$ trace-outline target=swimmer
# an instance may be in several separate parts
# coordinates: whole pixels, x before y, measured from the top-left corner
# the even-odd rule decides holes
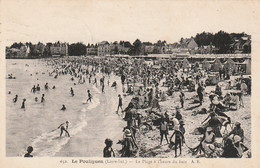
[[[61,110],[65,111],[66,109],[65,105],[62,105],[62,106]]]
[[[38,83],[36,89],[38,91],[40,91],[40,87]]]
[[[21,108],[24,109],[25,109],[25,103],[26,99],[23,99],[22,105]]]
[[[41,101],[41,103],[45,102],[45,98],[43,97],[46,95],[42,94]]]
[[[104,93],[104,87],[105,87],[104,83],[102,83],[102,93]]]
[[[35,85],[34,85],[31,90],[31,92],[35,93],[36,92],[36,88]]]
[[[46,83],[45,86],[45,90],[48,90],[49,88],[48,83]]]
[[[93,85],[96,84],[97,87],[97,79],[95,77]]]
[[[18,95],[17,94],[13,100],[14,103],[16,103],[18,99]]]
[[[74,92],[72,87],[70,90],[70,91],[72,98],[74,96]]]

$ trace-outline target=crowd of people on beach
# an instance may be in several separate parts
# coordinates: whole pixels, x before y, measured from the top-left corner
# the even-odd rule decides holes
[[[81,84],[89,84],[99,86],[103,94],[105,94],[104,89],[106,85],[113,89],[122,86],[122,93],[118,93],[118,105],[115,114],[121,116],[127,125],[123,128],[123,137],[116,143],[122,145],[121,151],[114,151],[112,147],[114,141],[109,138],[105,139],[105,146],[103,153],[103,157],[139,157],[142,150],[140,144],[142,140],[139,135],[145,130],[152,131],[159,130],[160,138],[159,144],[162,145],[164,137],[170,149],[174,150],[175,158],[183,154],[183,144],[187,147],[192,155],[199,157],[242,157],[244,152],[249,150],[244,143],[244,132],[239,121],[234,121],[228,115],[227,111],[234,111],[244,107],[244,96],[251,95],[251,77],[244,77],[243,73],[238,74],[236,78],[232,79],[223,77],[223,71],[219,71],[218,77],[220,82],[215,85],[215,89],[211,90],[210,93],[204,93],[209,84],[205,80],[210,72],[204,71],[195,63],[187,68],[183,68],[182,63],[174,60],[157,60],[147,61],[143,59],[125,58],[102,58],[80,57],[65,57],[67,58],[45,59],[46,65],[52,67],[53,71],[48,74],[51,77],[58,79],[60,75],[71,75],[70,81],[74,81],[74,85]],[[186,130],[184,126],[186,118],[184,118],[181,111],[187,107],[187,100],[191,100],[200,107],[205,103],[207,95],[210,101],[209,107],[200,109],[199,108],[191,114],[192,116],[201,115],[208,115],[198,128],[194,127],[194,132],[198,135],[203,135],[197,147],[191,148],[185,139]],[[172,98],[176,93],[178,96],[177,102],[172,102],[175,106],[175,112],[168,112],[171,110],[162,108],[161,103]],[[68,129],[69,122],[67,121],[59,126],[61,137],[64,131],[66,136],[70,136]],[[93,97],[90,90],[87,90],[86,102],[92,102]],[[29,146],[24,157],[32,157],[33,147]],[[34,93],[41,90],[39,84],[32,86],[31,92]],[[121,81],[112,81],[110,86],[110,75],[115,75],[119,77]],[[130,96],[132,101],[123,104],[125,96]],[[46,95],[42,94],[40,102],[44,103]],[[26,99],[23,99],[21,108],[25,110],[25,105]],[[71,86],[70,93],[72,97],[76,94]],[[187,97],[187,92],[194,92],[193,97]],[[46,90],[50,89],[47,81],[43,88]],[[13,99],[13,103],[17,103],[18,99],[18,94]],[[66,105],[62,104],[61,110],[66,111]],[[222,143],[217,142],[215,138],[222,138]],[[225,127],[225,132],[221,132],[221,127]],[[174,132],[169,136],[170,129]],[[39,99],[35,97],[35,103]],[[229,126],[232,130],[228,131]],[[179,148],[180,154],[178,155],[178,150]],[[55,89],[54,85],[51,89]]]

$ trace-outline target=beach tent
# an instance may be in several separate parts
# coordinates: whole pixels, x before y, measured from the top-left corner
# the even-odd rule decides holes
[[[189,69],[190,68],[190,64],[188,60],[185,58],[184,60],[183,58],[182,64],[182,68],[185,69]]]
[[[211,67],[211,70],[215,72],[218,72],[223,66],[219,59],[217,58],[216,58]]]
[[[202,68],[205,70],[210,70],[211,68],[211,63],[214,63],[209,61],[208,61],[205,59],[202,63]]]
[[[223,66],[226,71],[231,71],[232,72],[236,71],[236,66],[237,68],[236,64],[232,59],[228,58],[228,59],[224,64],[224,66]]]

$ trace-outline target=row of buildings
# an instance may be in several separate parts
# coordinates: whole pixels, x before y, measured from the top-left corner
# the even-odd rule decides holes
[[[171,44],[167,44],[164,40],[164,42],[159,41],[154,44],[147,42],[139,43],[138,49],[138,53],[134,53],[134,55],[164,54],[192,54],[190,55],[199,54],[213,54],[218,53],[218,48],[211,44],[206,46],[199,46],[193,38],[180,39],[182,41]],[[23,44],[17,47],[6,47],[6,58],[26,58],[32,56],[38,57],[45,56],[69,56],[69,43],[64,43],[56,42],[54,43],[46,43],[48,44],[39,43],[35,45],[29,44]],[[92,44],[87,46],[86,47],[86,55],[106,56],[109,55],[130,55],[129,51],[134,47],[131,43],[127,41],[123,41],[111,43],[107,41],[103,41],[95,45]],[[247,36],[235,39],[234,38],[234,42],[230,46],[230,53],[238,54],[247,51],[249,51],[245,53],[250,53],[251,49],[251,36]]]
[[[130,49],[131,45],[131,43],[130,42],[126,42],[122,41],[120,43],[114,42],[115,43],[110,43],[107,41],[103,41],[99,43],[97,44],[99,45],[94,45],[92,44],[87,46],[86,51],[86,55],[91,55],[104,56],[108,55],[123,54],[127,54]]]
[[[213,45],[198,47],[198,45],[193,38],[188,38],[190,39],[183,39],[183,41],[179,43],[168,44],[164,43],[160,45],[153,44],[149,43],[142,43],[140,55],[157,54],[167,54],[180,53],[201,54],[209,54],[214,53],[218,50]],[[102,56],[120,54],[128,54],[129,49],[130,51],[131,44],[128,42],[130,45],[125,46],[123,42],[123,44],[119,43],[110,43],[107,41],[103,41],[99,43],[97,44],[99,45],[91,45],[87,46],[86,53],[86,55],[93,55]]]
[[[60,43],[59,42],[52,44],[50,47],[50,52],[52,56],[68,56],[68,44],[66,43]]]
[[[44,44],[39,42],[39,43],[34,45],[32,44],[27,43],[25,44],[20,43],[20,45],[18,46],[10,47],[6,47],[6,58],[31,58],[35,57],[35,58],[39,57],[58,56],[68,56],[68,45],[67,43],[63,43],[57,42],[52,44],[50,43]]]
[[[211,44],[210,45],[198,46],[198,45],[194,39],[195,38],[185,38],[187,39],[183,39],[179,42],[178,42],[171,44],[164,43],[160,43],[160,45],[156,44],[148,43],[142,43],[140,54],[140,55],[157,54],[171,54],[175,53],[202,54],[213,54],[218,53],[218,48]],[[130,50],[131,44],[128,42],[130,45],[124,45],[125,42],[115,43],[110,43],[106,41],[101,41],[103,42],[98,43],[98,45],[91,45],[87,46],[86,53],[86,55],[93,55],[102,56],[120,54],[128,54],[129,49]],[[250,54],[251,46],[251,36],[245,36],[247,37],[242,37],[238,39],[234,39],[234,41],[230,46],[230,53],[236,53],[234,54],[242,53],[246,50],[248,50]]]

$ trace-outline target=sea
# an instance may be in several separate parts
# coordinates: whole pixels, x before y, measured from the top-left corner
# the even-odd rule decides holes
[[[73,82],[70,75],[62,75],[55,79],[53,76],[49,76],[49,72],[53,69],[47,66],[46,62],[40,59],[26,60],[28,59],[8,59],[6,62],[6,77],[11,73],[16,79],[6,79],[6,157],[23,157],[28,146],[32,146],[34,149],[32,153],[33,157],[103,157],[104,139],[109,138],[113,140],[113,148],[118,151],[122,146],[115,143],[123,137],[123,128],[127,124],[122,120],[122,116],[118,116],[116,113],[118,102],[118,94],[122,94],[122,88],[119,77],[115,76],[105,77],[105,93],[101,93],[101,87],[89,83],[87,79],[85,84],[78,84],[77,78]],[[69,120],[69,129],[70,137],[66,137],[64,133],[60,138],[60,130],[57,126]],[[84,103],[87,99],[87,90],[90,90],[93,98],[92,102]],[[41,90],[35,93],[31,93],[31,88],[39,83]],[[113,81],[117,81],[120,86],[115,89],[110,87]],[[22,99],[26,99],[25,105],[25,109],[21,109]],[[40,102],[42,94],[46,95],[44,104]],[[69,93],[72,86],[75,95],[73,98]],[[18,94],[18,101],[13,104],[13,98]],[[50,88],[45,91],[44,86],[47,81]],[[68,108],[64,111],[60,110],[63,104]],[[124,109],[127,105],[127,97],[123,103]],[[101,74],[97,74],[97,78],[98,84]],[[38,97],[38,102],[35,102],[35,97]],[[106,84],[109,79],[110,85]],[[51,88],[55,85],[55,89]]]

